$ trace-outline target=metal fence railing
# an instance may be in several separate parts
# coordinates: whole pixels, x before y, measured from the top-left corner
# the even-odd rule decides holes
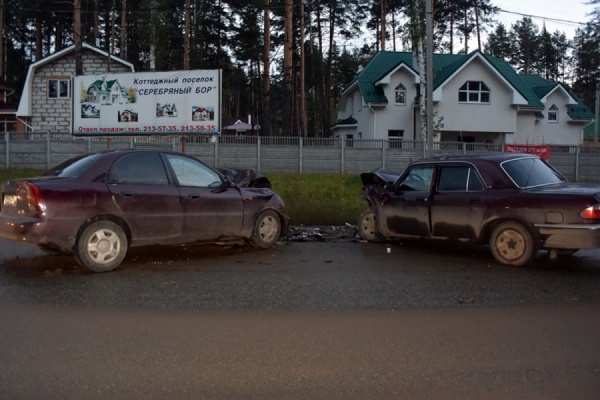
[[[46,169],[73,156],[87,152],[121,148],[154,148],[180,151],[190,154],[215,167],[254,169],[262,173],[299,173],[354,174],[377,169],[403,170],[410,162],[426,155],[423,141],[360,139],[236,136],[193,137],[165,136],[98,137],[77,137],[67,134],[45,133],[0,133],[0,168],[25,168]],[[600,182],[600,147],[584,146],[550,145],[550,163],[568,178],[573,181]],[[437,156],[473,152],[503,151],[503,146],[486,143],[436,142],[433,146],[433,154]]]

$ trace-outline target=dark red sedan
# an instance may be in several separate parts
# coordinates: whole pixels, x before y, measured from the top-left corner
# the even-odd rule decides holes
[[[244,241],[258,247],[267,248],[272,246],[287,232],[288,220],[283,212],[284,201],[269,188],[268,180],[264,177],[228,170],[223,173],[208,166],[192,156],[170,151],[144,150],[111,150],[87,154],[70,159],[49,170],[39,177],[7,181],[2,188],[2,200],[0,212],[0,237],[33,243],[41,247],[72,253],[81,265],[97,272],[109,271],[117,267],[123,260],[129,247],[152,245]],[[241,176],[241,184],[234,183],[232,177]]]
[[[521,266],[530,262],[541,249],[548,250],[551,257],[564,253],[571,254],[579,249],[600,247],[600,185],[569,182],[547,162],[535,155],[508,153],[485,153],[438,157],[412,162],[401,175],[387,170],[360,174],[369,208],[363,212],[358,221],[360,234],[364,240],[378,241],[388,238],[422,238],[480,244],[489,243],[493,256],[502,264]]]

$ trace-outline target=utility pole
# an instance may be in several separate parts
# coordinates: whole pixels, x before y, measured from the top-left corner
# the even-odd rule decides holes
[[[425,0],[426,4],[425,10],[426,16],[426,99],[427,147],[426,155],[430,158],[433,154],[433,101],[432,97],[433,87],[433,19],[432,0]]]
[[[596,116],[596,122],[594,126],[594,143],[598,143],[598,136],[600,136],[600,80],[599,78],[596,82],[596,108],[595,112]]]

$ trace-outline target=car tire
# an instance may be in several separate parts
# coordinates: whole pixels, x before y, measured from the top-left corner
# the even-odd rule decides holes
[[[77,237],[75,249],[75,257],[80,265],[95,272],[105,272],[113,270],[119,266],[127,253],[128,245],[126,236],[122,228],[117,224],[111,221],[104,220],[94,222],[83,229]]]
[[[519,223],[510,221],[499,224],[493,231],[490,240],[490,245],[492,253],[495,259],[502,264],[521,267],[532,261],[538,251],[538,247],[529,229]]]
[[[375,212],[373,208],[369,208],[362,213],[359,217],[358,222],[358,228],[361,239],[366,240],[372,242],[382,242],[386,238],[377,231],[377,224]]]
[[[273,210],[265,210],[259,214],[255,222],[251,239],[251,244],[256,247],[263,248],[269,248],[274,246],[280,238],[282,227],[282,223],[279,214]]]

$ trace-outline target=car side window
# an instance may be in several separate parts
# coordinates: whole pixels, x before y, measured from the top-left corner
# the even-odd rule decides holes
[[[438,188],[439,191],[478,191],[483,189],[483,186],[476,173],[474,168],[470,166],[442,166],[439,171]]]
[[[429,191],[433,174],[433,166],[414,166],[409,170],[407,174],[402,180],[398,182],[397,187],[397,191]]]
[[[150,152],[148,153],[142,152],[124,155],[115,161],[108,174],[108,181],[113,183],[143,184],[148,185],[168,185],[168,177],[164,165],[159,154]]]
[[[175,155],[169,154],[167,158],[173,170],[177,180],[180,186],[197,187],[220,187],[222,184],[222,179],[220,175],[206,166],[192,159]]]

